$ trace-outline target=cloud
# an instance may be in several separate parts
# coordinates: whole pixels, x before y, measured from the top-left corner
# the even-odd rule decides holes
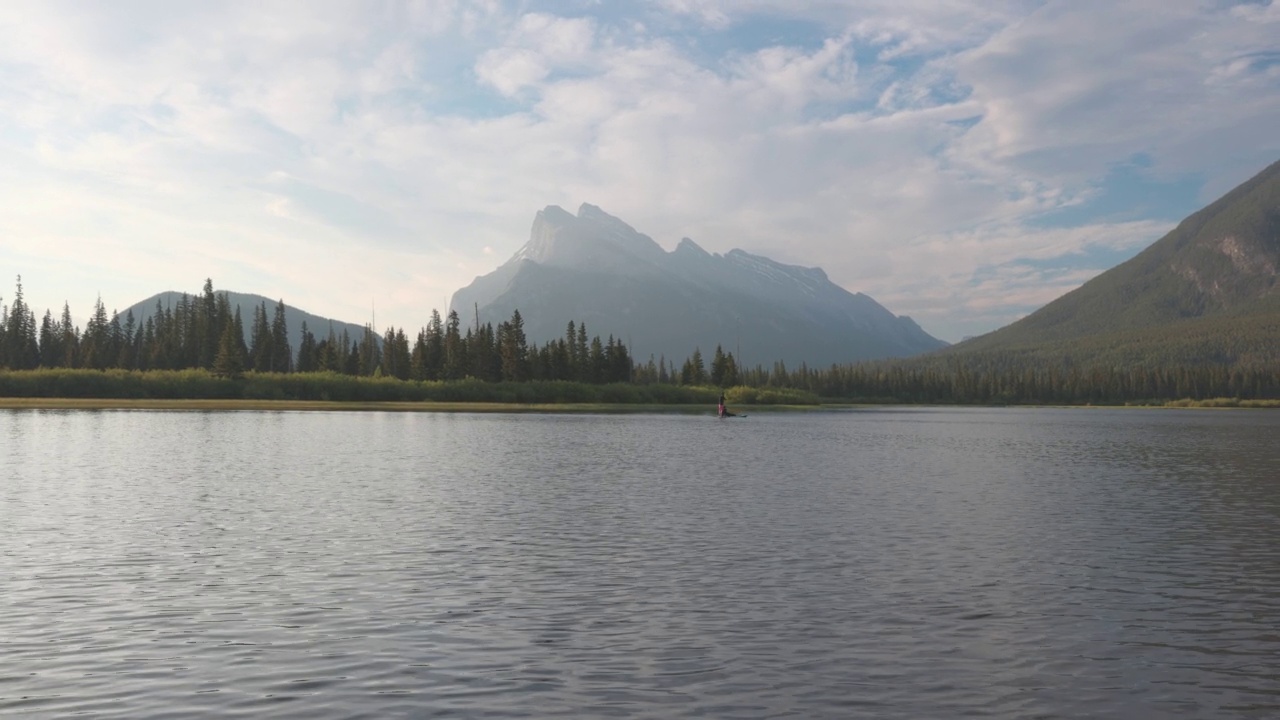
[[[986,108],[982,121],[956,149],[956,155],[1071,183],[1101,174],[1108,163],[1142,152],[1155,159],[1153,172],[1181,173],[1210,166],[1225,134],[1240,130],[1241,119],[1264,146],[1261,118],[1280,110],[1276,81],[1271,77],[1267,94],[1240,71],[1242,58],[1276,49],[1280,24],[1273,12],[1251,11],[1182,0],[1173,2],[1050,3],[955,59],[957,77],[972,88],[972,98]]]
[[[184,5],[140,2],[120,10],[50,3],[0,5],[1,190],[11,211],[0,217],[0,265],[24,270],[29,301],[88,312],[95,286],[119,306],[211,275],[218,286],[279,296],[315,312],[360,319],[376,293],[380,319],[415,328],[451,293],[523,244],[534,212],[547,204],[602,206],[669,247],[687,235],[714,252],[739,247],[792,263],[823,266],[835,281],[867,293],[947,339],[994,328],[1155,240],[1179,216],[1102,216],[1091,210],[1112,189],[1101,182],[1116,165],[1144,159],[1133,181],[1201,177],[1206,201],[1261,168],[1280,151],[1273,120],[1280,115],[1280,14],[1275,3],[1240,5],[1136,1],[1115,3],[834,0],[663,0],[632,6],[582,3],[572,13],[547,3],[433,2]],[[1050,218],[1073,207],[1073,224],[1055,228]]]
[[[581,69],[592,59],[595,42],[594,23],[586,19],[566,19],[540,13],[530,13],[521,16],[509,33],[503,45],[485,52],[478,60],[475,67],[477,77],[507,97],[515,96],[522,90],[538,84],[555,71]]]

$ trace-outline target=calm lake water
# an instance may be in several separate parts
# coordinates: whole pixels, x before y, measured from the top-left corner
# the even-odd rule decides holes
[[[346,717],[906,718],[1275,717],[1280,714],[1280,412],[1068,409],[911,409],[785,414],[760,413],[734,420],[674,415],[531,415],[0,410],[0,714],[136,718],[201,716]]]

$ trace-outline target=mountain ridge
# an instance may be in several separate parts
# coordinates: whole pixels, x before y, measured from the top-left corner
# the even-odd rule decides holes
[[[1280,160],[1191,215],[1131,259],[1112,268],[1012,324],[940,351],[941,356],[1003,351],[1057,354],[1066,353],[1078,360],[1108,355],[1101,350],[1107,345],[1126,358],[1142,357],[1142,345],[1162,333],[1175,333],[1182,327],[1201,339],[1198,345],[1180,348],[1176,342],[1159,341],[1162,352],[1179,354],[1200,363],[1260,358],[1254,336],[1280,339],[1271,329],[1280,310]],[[1242,344],[1229,336],[1208,343],[1205,333],[1216,322],[1235,333],[1250,334],[1247,353],[1228,349]]]
[[[296,352],[301,344],[301,325],[305,320],[309,330],[318,341],[327,339],[331,326],[336,337],[340,337],[344,329],[348,331],[348,341],[358,341],[363,335],[365,326],[320,316],[285,303],[285,317],[290,347]],[[265,303],[269,322],[273,317],[275,308],[279,300],[273,300],[262,295],[224,290],[215,290],[215,295],[226,295],[233,314],[239,308],[245,333],[245,344],[251,344],[253,309]],[[154,315],[157,302],[170,310],[183,295],[196,299],[200,294],[168,290],[158,293],[116,312],[122,320],[132,310],[139,327]]]
[[[707,252],[690,238],[683,238],[670,253],[654,240],[596,206],[584,202],[576,215],[554,205],[536,212],[528,241],[508,261],[455,293],[449,306],[468,321],[476,310],[482,322],[499,322],[519,308],[530,340],[542,343],[563,336],[563,324],[575,319],[607,332],[620,333],[638,359],[652,355],[678,361],[700,348],[705,355],[719,344],[745,363],[825,364],[910,355],[946,346],[908,318],[895,316],[864,293],[852,293],[833,284],[822,269],[788,265],[735,248],[724,255]]]

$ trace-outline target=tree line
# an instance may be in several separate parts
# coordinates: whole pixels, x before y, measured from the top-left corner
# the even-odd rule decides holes
[[[16,370],[40,368],[150,370],[204,369],[216,376],[236,378],[247,372],[285,374],[327,372],[339,375],[418,381],[476,381],[487,383],[567,381],[575,383],[736,387],[795,392],[852,402],[992,404],[1101,404],[1219,398],[1280,399],[1280,364],[1271,351],[1260,361],[1256,352],[1237,362],[1194,362],[1155,353],[1140,363],[1129,359],[1077,366],[1065,354],[1056,363],[1038,355],[994,352],[832,365],[826,368],[788,367],[782,362],[742,369],[732,354],[717,346],[709,366],[698,348],[679,366],[663,357],[636,363],[625,344],[613,337],[589,336],[584,322],[568,322],[564,336],[540,345],[528,342],[519,310],[506,321],[463,327],[455,310],[443,317],[433,309],[429,322],[412,336],[393,326],[380,336],[367,324],[358,339],[344,331],[318,336],[303,322],[299,347],[290,347],[284,302],[253,307],[247,335],[239,310],[207,280],[200,295],[183,295],[170,307],[161,304],[141,323],[131,314],[107,313],[100,299],[82,331],[74,324],[67,304],[58,318],[47,310],[40,322],[25,301],[20,277],[12,303],[0,306],[0,367]]]
[[[816,370],[803,365],[793,370],[777,362],[771,372],[758,367],[744,375],[744,384],[754,387],[773,387],[807,391],[819,397],[858,403],[956,404],[1115,404],[1161,402],[1188,399],[1202,400],[1214,398],[1280,399],[1280,363],[1219,364],[1191,363],[1113,365],[1042,365],[1023,362],[1008,364],[993,356],[971,356],[963,358],[925,358],[838,365]]]
[[[206,369],[220,376],[237,377],[248,371],[276,373],[330,372],[355,376],[380,376],[419,381],[478,379],[485,382],[559,380],[598,384],[626,382],[704,384],[710,379],[697,352],[696,366],[689,360],[680,376],[651,362],[636,367],[625,344],[614,337],[589,336],[585,323],[569,321],[564,337],[540,345],[528,341],[518,309],[506,321],[463,327],[455,310],[443,318],[437,310],[411,340],[403,328],[389,327],[381,337],[368,324],[358,339],[345,330],[318,335],[303,322],[299,347],[291,347],[283,299],[271,309],[264,303],[253,308],[248,334],[239,307],[233,308],[226,294],[215,291],[210,278],[199,295],[184,294],[170,307],[159,301],[145,321],[139,322],[132,312],[108,314],[100,298],[83,330],[76,326],[66,303],[59,318],[47,310],[40,322],[26,302],[20,276],[12,303],[0,308],[0,366],[11,369],[62,368],[145,370]],[[717,349],[716,378],[733,380],[732,362]]]

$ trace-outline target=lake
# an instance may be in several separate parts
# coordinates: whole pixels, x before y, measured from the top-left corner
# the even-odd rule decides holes
[[[873,409],[806,413],[754,412],[730,421],[701,416],[272,412],[0,411],[0,715],[141,718],[206,716],[287,717],[895,718],[1276,717],[1280,705],[1280,412],[1116,409]]]

